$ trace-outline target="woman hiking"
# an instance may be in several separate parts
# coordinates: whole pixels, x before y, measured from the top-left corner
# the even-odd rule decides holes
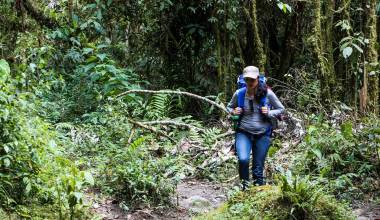
[[[236,152],[238,157],[239,171],[239,175],[245,190],[249,183],[249,168],[250,152],[252,151],[253,158],[252,163],[252,170],[253,184],[258,185],[264,185],[265,183],[263,172],[265,159],[270,145],[272,129],[271,118],[278,116],[284,112],[284,107],[272,90],[267,87],[263,76],[261,76],[258,68],[254,66],[247,66],[243,71],[243,77],[246,83],[246,88],[240,89],[235,92],[227,107],[228,111],[233,115],[239,115],[238,126],[236,130],[235,144]]]

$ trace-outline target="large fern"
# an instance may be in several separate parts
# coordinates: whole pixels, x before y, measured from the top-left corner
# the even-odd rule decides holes
[[[148,106],[148,117],[154,119],[160,119],[168,117],[171,109],[172,108],[170,104],[171,104],[171,100],[169,95],[167,94],[156,94],[154,95],[153,95],[151,100]]]

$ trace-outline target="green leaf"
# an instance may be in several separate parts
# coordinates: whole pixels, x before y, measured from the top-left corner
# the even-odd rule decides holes
[[[9,158],[4,158],[3,163],[4,161],[4,166],[7,167],[9,167],[11,163]]]
[[[353,133],[352,131],[353,127],[352,123],[348,122],[346,122],[342,124],[341,127],[341,131],[344,137],[344,138],[349,139],[351,139],[353,137]]]
[[[9,75],[10,73],[10,68],[8,63],[3,59],[1,59],[0,62],[0,81],[5,81]]]
[[[351,44],[361,53],[363,53],[363,49],[358,46],[357,44],[353,43]]]
[[[280,10],[283,10],[284,6],[285,5],[281,2],[278,2],[277,5]]]
[[[97,31],[101,33],[102,31],[103,33],[103,29],[101,25],[101,24],[95,21],[93,23],[96,30]]]
[[[84,48],[83,51],[83,53],[81,54],[86,55],[94,51],[94,49],[92,48]]]
[[[98,54],[96,55],[100,60],[101,62],[102,60],[102,63],[107,56],[107,54]]]
[[[28,194],[29,194],[29,193],[31,190],[32,186],[29,178],[25,177],[24,176],[23,181],[26,186],[25,187],[25,193]]]
[[[97,57],[95,56],[90,56],[90,57],[86,59],[86,61],[87,63],[91,63],[97,60]]]
[[[30,62],[29,67],[32,73],[34,73],[37,66],[35,63],[31,63]]]
[[[7,153],[11,150],[10,149],[7,145],[4,145],[3,148],[6,154]]]
[[[285,5],[286,8],[291,14],[292,10],[292,9],[290,5],[286,4]]]
[[[85,172],[84,175],[85,181],[91,185],[92,187],[94,184],[94,179],[91,173],[87,172]]]
[[[347,47],[343,49],[343,57],[346,59],[350,57],[353,51],[352,47]]]
[[[320,150],[318,149],[312,149],[312,152],[319,158],[317,159],[322,159],[322,154]]]
[[[49,147],[52,148],[56,148],[57,146],[56,142],[52,139],[52,140],[49,141]]]
[[[75,196],[77,203],[80,203],[81,199],[82,201],[83,194],[79,192],[74,192],[73,195]]]

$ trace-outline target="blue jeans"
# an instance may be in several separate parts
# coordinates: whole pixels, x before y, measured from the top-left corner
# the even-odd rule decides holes
[[[253,163],[252,170],[253,182],[254,184],[263,185],[265,184],[263,173],[265,159],[270,145],[270,136],[266,135],[253,135],[243,131],[237,131],[236,136],[236,141],[235,145],[239,163],[239,174],[240,178],[245,186],[249,181],[249,165],[250,155],[251,149],[253,156]]]

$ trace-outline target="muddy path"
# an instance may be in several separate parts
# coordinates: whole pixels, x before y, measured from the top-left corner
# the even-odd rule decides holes
[[[223,203],[227,198],[227,192],[230,186],[227,184],[214,183],[191,179],[187,179],[178,184],[176,192],[171,199],[172,208],[163,208],[157,207],[153,209],[151,208],[143,207],[127,214],[119,205],[118,201],[112,199],[102,198],[99,197],[99,193],[93,192],[88,193],[88,199],[90,202],[90,210],[94,215],[94,219],[110,220],[114,219],[131,220],[154,219],[191,219],[192,216],[210,211]]]

